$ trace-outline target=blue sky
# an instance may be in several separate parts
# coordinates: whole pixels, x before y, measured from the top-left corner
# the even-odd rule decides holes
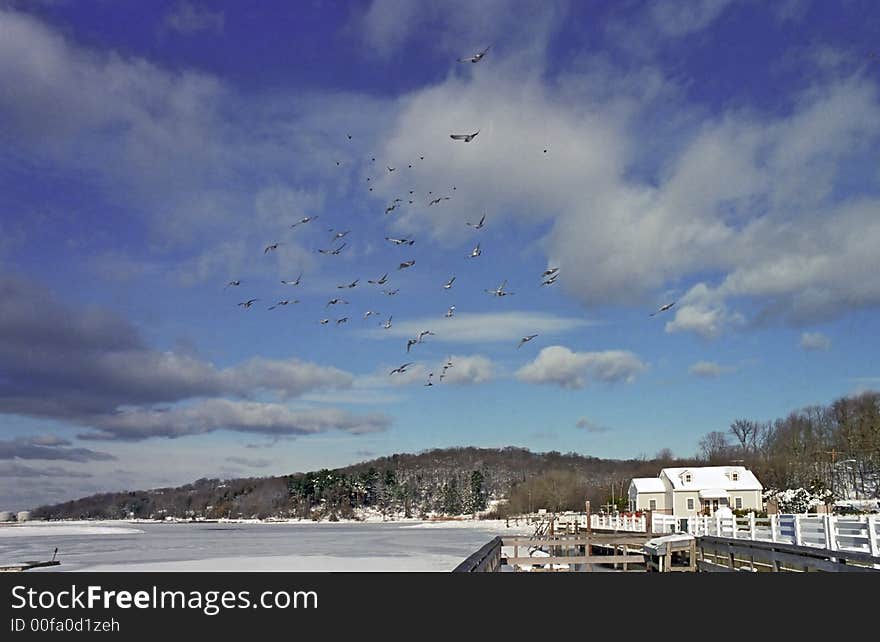
[[[880,297],[880,171],[876,152],[880,129],[880,11],[870,2],[695,0],[663,2],[391,2],[266,4],[210,2],[57,2],[0,2],[0,419],[0,508],[25,508],[96,492],[183,483],[201,477],[279,474],[342,465],[380,455],[449,446],[516,446],[619,458],[652,455],[665,446],[682,456],[696,453],[698,438],[739,418],[765,419],[880,385],[876,343]],[[406,353],[407,340],[423,330],[434,332]],[[558,266],[556,282],[542,286],[542,272]],[[504,280],[511,297],[487,294]],[[480,131],[468,144],[448,135]],[[479,63],[459,62],[488,47]],[[392,245],[385,237],[415,240],[412,245]],[[414,364],[403,374],[388,374],[406,361]],[[338,255],[319,254],[346,241]],[[387,273],[385,286],[368,284]]]

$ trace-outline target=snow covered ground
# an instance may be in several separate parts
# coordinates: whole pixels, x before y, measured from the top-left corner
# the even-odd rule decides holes
[[[61,565],[28,572],[98,571],[449,571],[497,534],[523,535],[531,533],[532,527],[507,527],[503,520],[474,520],[424,522],[406,521],[369,523],[353,522],[196,523],[60,522],[0,526],[0,564],[50,558],[56,545]]]

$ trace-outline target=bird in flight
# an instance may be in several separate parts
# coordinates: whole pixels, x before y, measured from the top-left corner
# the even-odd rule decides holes
[[[410,339],[407,341],[407,345],[406,349],[407,353],[409,353],[412,346],[420,342],[416,339]]]
[[[537,334],[534,334],[523,337],[517,345],[517,349],[518,349],[525,343],[532,340],[533,339],[538,336]]]
[[[328,323],[329,323],[329,319],[325,318],[319,321],[320,324],[325,325]]]
[[[240,284],[240,280],[231,280],[224,288],[224,290],[230,286],[239,286]]]
[[[478,243],[469,256],[469,258],[473,258],[477,257],[481,255],[480,243]]]
[[[396,168],[388,166],[386,166],[386,169],[390,172],[396,171],[395,170]]]
[[[387,273],[384,273],[379,279],[373,280],[368,280],[369,285],[370,284],[377,284],[382,285],[386,283],[387,281]]]
[[[434,199],[429,202],[429,206],[440,203],[443,200],[450,200],[450,197],[446,196],[442,196]]]
[[[407,367],[413,365],[413,362],[410,362],[403,364],[397,368],[392,370],[389,374],[400,373],[402,373],[401,374],[405,372]]]
[[[352,288],[356,287],[358,282],[359,282],[359,279],[356,279],[356,280],[348,284],[338,285],[336,289]]]
[[[445,289],[451,289],[456,278],[454,275],[451,279],[442,286]]]
[[[341,251],[346,245],[346,243],[344,243],[336,249],[328,250],[322,249],[318,249],[318,252],[323,254],[338,255]]]
[[[450,137],[454,140],[461,140],[465,142],[469,142],[473,140],[478,134],[480,130],[477,130],[476,132],[469,134],[451,134]]]
[[[458,59],[459,62],[464,62],[477,63],[482,60],[491,47],[491,45],[483,50],[469,57],[463,58]]]
[[[648,315],[652,317],[659,313],[661,313],[668,310],[674,306],[676,302],[674,300],[673,302],[662,305],[658,310]]]
[[[415,264],[415,260],[413,259],[414,260],[410,260],[400,263],[398,269],[402,269],[411,267]]]
[[[334,298],[330,300],[329,300],[327,304],[326,303],[325,308],[331,305],[342,304],[349,304],[346,300],[338,298]]]
[[[389,316],[388,320],[383,324],[383,328],[387,330],[391,328],[392,326],[392,316]]]
[[[282,300],[269,307],[268,310],[270,310],[274,309],[279,306],[285,306],[292,303],[299,303],[299,301],[297,300]]]
[[[399,292],[399,288],[392,290],[382,290],[383,293],[390,296],[395,295]]]
[[[432,336],[436,334],[431,331],[427,330],[423,331],[420,331],[417,340],[418,343],[422,343],[423,338],[430,335]]]
[[[302,274],[300,274],[295,280],[291,281],[285,280],[281,280],[282,285],[283,284],[295,286],[299,285],[301,280]]]
[[[346,230],[344,231],[340,231],[335,233],[334,237],[331,239],[331,243],[346,236],[350,231],[351,230]],[[333,231],[332,227],[329,231]]]
[[[445,318],[452,318],[454,317],[455,305],[454,305],[449,307],[449,308],[445,314]]]
[[[297,226],[298,225],[302,224],[307,223],[318,218],[317,214],[314,216],[309,216],[301,218],[298,222],[293,223],[290,227],[292,228]]]
[[[367,319],[370,316],[374,315],[378,315],[380,313],[370,310],[369,310],[363,315],[363,319]]]
[[[480,229],[484,226],[486,215],[485,217],[485,213],[481,218],[479,222],[475,224],[476,223],[467,222],[466,224],[476,229]]]
[[[542,281],[542,285],[550,285],[554,283],[557,279],[559,275],[559,273],[558,272],[553,274],[548,278],[546,280]]]
[[[336,320],[336,324],[339,325],[348,321],[348,317],[344,317]]]
[[[395,209],[396,209],[397,205],[396,203],[392,203],[391,205],[387,206],[385,210],[385,214],[387,214],[391,212]]]
[[[494,295],[495,296],[501,297],[514,294],[513,292],[505,292],[504,289],[508,280],[504,280],[501,285],[497,288],[493,290],[487,289],[486,292]]]
[[[542,277],[548,277],[554,274],[559,271],[559,270],[558,266],[554,268],[550,268],[544,271],[542,275]]]
[[[413,245],[414,240],[410,239],[400,239],[388,237],[385,237],[385,241],[386,240],[396,245]]]
[[[247,301],[238,303],[238,305],[243,307],[246,308],[250,308],[253,304],[255,302],[259,300],[257,299],[250,299]]]
[[[275,250],[279,247],[280,243],[275,243],[267,246],[264,250],[264,254],[268,253],[271,250]]]
[[[428,378],[424,386],[432,386],[434,385],[432,381],[431,380],[434,375],[434,373],[433,372],[428,374]]]

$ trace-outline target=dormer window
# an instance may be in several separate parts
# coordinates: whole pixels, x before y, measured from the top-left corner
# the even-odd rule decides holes
[[[731,480],[735,482],[738,481],[739,477],[739,473],[737,472],[732,472],[731,475]]]
[[[684,482],[687,483],[691,483],[692,481],[692,477],[691,473],[685,473],[684,478]]]

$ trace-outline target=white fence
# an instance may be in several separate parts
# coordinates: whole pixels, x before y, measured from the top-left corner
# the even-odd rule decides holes
[[[878,515],[848,516],[793,514],[772,515],[765,518],[757,518],[753,513],[746,517],[734,517],[726,518],[715,516],[678,517],[654,514],[652,518],[652,533],[661,534],[677,532],[684,532],[698,536],[705,535],[786,543],[845,551],[865,552],[880,557],[880,529]],[[591,527],[595,529],[646,532],[645,517],[600,515],[591,515]]]

